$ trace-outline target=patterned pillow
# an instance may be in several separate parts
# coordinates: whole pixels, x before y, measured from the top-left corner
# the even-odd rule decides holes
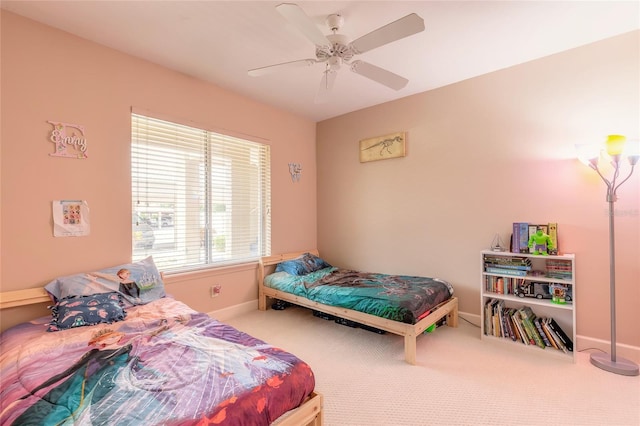
[[[49,307],[52,312],[52,320],[49,324],[47,331],[52,332],[77,327],[95,325],[101,323],[110,323],[123,320],[126,316],[126,312],[122,300],[122,296],[116,292],[96,294],[86,296],[71,296],[64,298],[54,305]]]
[[[305,275],[312,272],[332,266],[322,259],[310,253],[305,253],[303,255],[291,260],[280,262],[276,267],[275,272],[279,272],[283,271],[293,275]]]
[[[143,260],[135,263],[119,265],[114,267],[103,269],[99,271],[83,273],[57,278],[44,287],[53,296],[54,302],[70,296],[82,296],[100,293],[118,292],[128,304],[134,305],[145,304],[165,296],[164,284],[160,274],[156,267],[151,256]]]

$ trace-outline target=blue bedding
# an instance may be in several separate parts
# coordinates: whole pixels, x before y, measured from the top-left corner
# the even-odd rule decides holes
[[[453,288],[448,282],[435,278],[362,272],[333,267],[329,267],[303,275],[292,275],[284,271],[276,272],[265,277],[264,285],[268,287],[309,299],[322,304],[349,309],[404,323],[415,324],[435,307],[453,296]]]

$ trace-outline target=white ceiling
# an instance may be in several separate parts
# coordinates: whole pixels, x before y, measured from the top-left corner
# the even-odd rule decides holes
[[[409,13],[417,13],[425,20],[425,31],[365,53],[357,57],[409,79],[409,85],[397,92],[354,73],[347,66],[340,69],[329,103],[313,103],[324,69],[322,64],[256,77],[246,75],[249,69],[285,62],[315,57],[315,47],[275,10],[280,1],[2,1],[2,8],[75,34],[79,36],[192,76],[317,121],[443,86],[640,28],[640,1],[301,1],[297,2],[325,34],[330,34],[324,20],[329,14],[340,13],[345,19],[341,32],[353,40]]]

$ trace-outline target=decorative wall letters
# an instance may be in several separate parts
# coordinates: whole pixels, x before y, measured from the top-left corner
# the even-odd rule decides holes
[[[73,124],[60,122],[46,121],[54,126],[49,138],[55,145],[55,152],[48,155],[52,156],[83,159],[88,157],[87,152],[87,141],[84,134],[84,126]]]

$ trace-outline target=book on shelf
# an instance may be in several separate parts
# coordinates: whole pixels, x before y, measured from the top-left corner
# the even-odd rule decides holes
[[[565,346],[561,342],[558,336],[549,328],[548,324],[549,318],[544,318],[541,325],[550,342],[555,349],[561,350],[566,353],[568,352]]]
[[[550,278],[557,278],[567,280],[572,280],[572,264],[570,260],[560,259],[546,259],[546,275]]]
[[[562,342],[568,351],[573,352],[573,343],[566,333],[562,329],[553,318],[549,318],[548,324],[551,330],[553,330],[558,337]]]
[[[553,246],[553,248],[548,250],[548,253],[552,255],[556,255],[559,253],[558,246],[558,242],[557,223],[553,222],[555,223],[548,223],[548,234],[552,242]]]
[[[512,252],[517,253],[529,253],[528,244],[529,235],[528,234],[528,223],[522,222],[513,222],[512,245]]]
[[[547,319],[549,318],[542,318],[540,321],[540,325],[542,328],[542,330],[547,337],[547,339],[551,345],[555,349],[562,350],[558,344],[549,330],[549,328],[547,325]]]
[[[515,308],[505,308],[504,315],[506,328],[508,337],[513,341],[517,341],[519,338],[516,331],[515,327],[513,323],[512,317],[515,311]]]
[[[526,276],[528,272],[532,270],[532,266],[531,259],[526,257],[510,257],[485,255],[483,259],[485,270],[487,272],[503,275],[516,276]]]
[[[485,262],[486,266],[498,268],[503,269],[511,269],[527,271],[533,270],[531,265],[522,264],[518,264],[512,263],[514,264],[504,263],[499,263]]]
[[[484,255],[484,260],[485,264],[500,265],[506,265],[527,266],[531,266],[531,258],[524,256],[497,256],[486,254],[488,255]]]
[[[510,295],[517,295],[518,293],[517,289],[526,281],[522,278],[516,277],[508,277],[496,276],[491,275],[491,276],[484,276],[485,284],[485,291],[492,293]]]
[[[517,328],[520,337],[521,343],[526,344],[524,345],[534,344],[534,342],[530,341],[530,340],[526,332],[520,315],[518,311],[516,310],[512,315],[512,319]]]
[[[488,266],[485,267],[487,273],[493,273],[501,275],[503,275],[518,276],[523,277],[527,275],[527,271],[523,270],[503,268]]]
[[[489,299],[485,304],[485,310],[484,321],[485,319],[484,328],[484,335],[493,335],[493,318],[494,304],[498,303],[498,299]]]
[[[500,300],[494,305],[493,320],[493,335],[496,337],[503,337],[502,322],[502,314],[504,306],[504,301]]]
[[[517,311],[515,308],[511,308],[509,312],[509,318],[515,337],[513,340],[517,342],[525,343],[522,336],[520,327],[519,326],[517,322],[516,315],[517,317]]]
[[[533,322],[536,328],[546,347],[552,347],[552,345],[542,327],[542,319],[538,317],[536,318],[535,318]]]
[[[502,299],[488,299],[485,304],[485,314],[483,330],[484,335],[508,339],[527,345],[534,345],[543,349],[548,347],[568,353],[573,351],[573,342],[552,317],[537,317],[529,305],[519,308],[507,307]]]
[[[519,311],[525,330],[530,338],[530,343],[532,339],[535,344],[544,349],[546,347],[534,324],[534,321],[536,317],[535,315],[529,306],[525,306],[521,308],[520,307]]]
[[[522,340],[525,345],[534,345],[536,344],[530,329],[529,329],[524,320],[524,318],[519,309],[517,309],[513,316],[519,326],[521,332]]]

